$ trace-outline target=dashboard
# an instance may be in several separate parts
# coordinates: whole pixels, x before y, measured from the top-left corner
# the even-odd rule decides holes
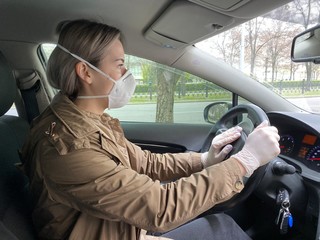
[[[271,125],[276,126],[278,129],[280,137],[280,141],[279,142],[281,151],[280,156],[288,160],[291,160],[301,172],[311,170],[319,173],[320,171],[320,116],[316,115],[300,113],[269,113],[268,116],[270,120]]]
[[[288,130],[283,133],[279,133],[281,137],[279,142],[282,155],[290,157],[295,159],[301,162],[306,166],[311,169],[315,171],[320,172],[320,138],[313,134],[300,131],[293,131]]]

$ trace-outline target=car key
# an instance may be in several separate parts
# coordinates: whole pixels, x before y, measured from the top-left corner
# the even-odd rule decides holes
[[[276,199],[276,204],[281,206],[280,207],[279,212],[277,217],[275,221],[275,224],[279,226],[280,232],[280,234],[285,234],[288,232],[288,228],[293,226],[293,219],[292,214],[291,214],[289,209],[290,205],[289,192],[284,188],[280,188],[282,189],[279,189]]]
[[[275,224],[278,225],[279,225],[280,219],[282,219],[283,213],[284,213],[284,209],[282,208],[280,208],[278,215],[275,221]]]
[[[293,219],[291,214],[289,210],[287,209],[283,212],[280,224],[280,234],[286,234],[288,232],[288,228],[293,226]]]

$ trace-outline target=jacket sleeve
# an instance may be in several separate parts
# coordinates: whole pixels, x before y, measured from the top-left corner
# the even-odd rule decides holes
[[[235,159],[230,159],[184,178],[163,185],[144,174],[140,174],[130,168],[126,167],[119,162],[113,160],[101,152],[91,149],[80,149],[63,155],[59,154],[55,148],[44,144],[39,150],[39,162],[45,185],[52,200],[96,217],[113,221],[122,221],[142,229],[161,232],[170,230],[188,221],[217,204],[230,198],[242,190],[243,186],[242,178],[239,167]]]
[[[195,152],[172,154],[169,153],[165,154],[159,154],[151,153],[150,151],[144,150],[128,141],[127,142],[127,148],[130,160],[131,167],[139,173],[147,175],[154,180],[166,181],[178,179],[178,178],[190,176],[191,174],[202,170],[202,165],[200,159],[200,153],[193,153]]]

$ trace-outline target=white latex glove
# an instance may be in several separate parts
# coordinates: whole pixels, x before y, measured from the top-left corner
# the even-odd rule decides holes
[[[278,141],[280,140],[280,135],[279,137],[277,128],[268,125],[268,121],[265,121],[258,126],[254,130],[248,137],[242,150],[232,156],[238,160],[242,165],[246,171],[246,177],[251,176],[254,171],[259,167],[267,163],[276,157],[280,153],[280,149]]]
[[[208,167],[220,162],[225,159],[225,158],[231,151],[233,147],[229,143],[233,142],[239,138],[241,134],[242,128],[238,126],[231,128],[213,138],[209,151],[202,154],[201,157],[201,161],[204,168]]]

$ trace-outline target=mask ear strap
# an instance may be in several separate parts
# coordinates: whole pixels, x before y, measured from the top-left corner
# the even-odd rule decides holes
[[[57,44],[57,47],[61,49],[63,51],[69,54],[73,57],[77,59],[82,62],[86,63],[89,67],[98,72],[115,83],[117,82],[113,79],[107,74],[102,71],[98,68],[93,65],[79,56],[71,52],[59,44]]]
[[[96,96],[79,96],[76,98],[81,99],[96,99],[103,98],[107,98],[110,96],[108,95],[98,95]]]

